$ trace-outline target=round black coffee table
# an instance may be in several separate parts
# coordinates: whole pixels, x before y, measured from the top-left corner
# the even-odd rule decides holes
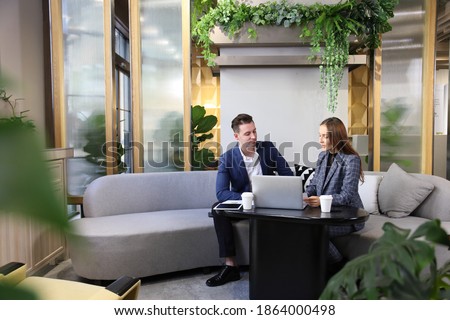
[[[326,271],[328,251],[328,225],[344,225],[361,223],[367,220],[369,216],[368,212],[362,209],[343,206],[333,206],[330,213],[322,213],[320,209],[307,206],[304,210],[293,210],[265,208],[255,208],[251,210],[231,211],[223,211],[219,213],[229,217],[244,218],[250,219],[250,286],[249,291],[250,299],[264,299],[268,300],[279,299],[287,300],[294,299],[317,299],[326,285]]]

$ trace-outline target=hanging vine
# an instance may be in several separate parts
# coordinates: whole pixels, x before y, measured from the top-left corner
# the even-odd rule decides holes
[[[216,55],[212,50],[213,42],[210,38],[210,33],[215,26],[220,26],[225,33],[231,38],[241,32],[246,22],[250,23],[250,27],[246,31],[250,38],[257,39],[257,33],[254,26],[281,26],[287,28],[295,26],[300,28],[299,42],[311,42],[310,60],[321,59],[320,70],[320,87],[325,90],[327,97],[327,109],[334,112],[337,106],[338,91],[350,53],[349,48],[349,36],[354,35],[360,40],[359,50],[374,49],[381,45],[380,34],[392,30],[388,20],[394,16],[393,11],[399,0],[346,0],[333,5],[317,3],[312,5],[294,4],[285,1],[264,3],[254,6],[233,0],[194,0],[195,11],[192,20],[192,35],[197,47],[201,48],[203,56],[209,66],[214,66]]]

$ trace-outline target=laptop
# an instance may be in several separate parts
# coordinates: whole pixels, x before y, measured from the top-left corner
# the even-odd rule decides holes
[[[258,175],[252,177],[252,190],[254,197],[255,207],[266,208],[293,209],[302,210],[306,207],[306,203],[303,200],[304,195],[302,191],[302,178],[299,176],[280,176]]]

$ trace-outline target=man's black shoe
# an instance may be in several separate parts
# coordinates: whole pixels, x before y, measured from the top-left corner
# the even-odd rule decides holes
[[[227,283],[232,281],[236,281],[240,279],[240,275],[239,268],[236,266],[232,266],[224,265],[219,273],[206,281],[206,285],[211,287],[220,286]]]

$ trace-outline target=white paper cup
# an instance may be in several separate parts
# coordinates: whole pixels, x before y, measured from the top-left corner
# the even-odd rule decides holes
[[[332,200],[333,199],[332,195],[321,195],[320,197],[320,201],[321,211],[324,212],[331,212],[331,208]]]
[[[253,195],[253,193],[249,192],[245,192],[241,194],[242,201],[243,207],[244,210],[248,210],[252,209]]]

